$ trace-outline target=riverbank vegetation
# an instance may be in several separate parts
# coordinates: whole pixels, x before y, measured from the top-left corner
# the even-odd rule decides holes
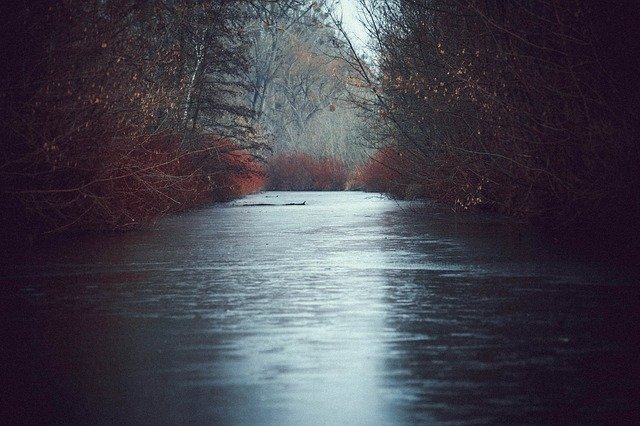
[[[283,153],[270,158],[266,165],[266,182],[265,189],[271,190],[298,191],[329,191],[344,190],[347,182],[348,172],[345,164],[335,158],[324,158],[316,159],[305,153]]]
[[[152,222],[162,215],[204,203],[225,200],[262,189],[362,189],[386,192],[402,198],[427,198],[458,210],[489,209],[540,225],[555,235],[607,240],[615,247],[640,246],[635,228],[640,216],[640,162],[637,76],[640,68],[631,30],[638,11],[630,2],[596,5],[562,1],[490,2],[475,0],[358,0],[371,41],[366,54],[354,48],[331,1],[280,0],[267,2],[247,0],[185,2],[174,0],[141,3],[132,0],[86,1],[3,3],[0,128],[0,199],[5,219],[4,233],[23,236],[83,229],[126,229]]]
[[[559,1],[491,2],[472,0],[444,1],[360,0],[377,59],[373,67],[361,60],[353,50],[349,58],[355,70],[359,70],[361,85],[370,89],[371,97],[361,102],[370,113],[370,144],[379,150],[361,171],[365,187],[405,196],[422,196],[461,210],[484,208],[504,213],[544,226],[556,237],[608,241],[613,248],[629,251],[640,246],[637,224],[640,218],[639,128],[637,108],[640,98],[636,79],[640,72],[637,47],[630,29],[638,17],[637,6],[625,1],[596,5],[589,3]]]
[[[124,229],[148,223],[164,214],[215,200],[222,200],[261,188],[261,171],[250,155],[262,146],[247,122],[252,112],[239,101],[244,93],[243,70],[247,70],[246,43],[240,31],[248,18],[240,2],[208,2],[190,3],[175,1],[140,3],[124,1],[72,1],[64,2],[20,2],[3,10],[7,43],[3,43],[2,142],[0,165],[5,231],[22,237],[78,229]]]
[[[146,225],[163,215],[208,202],[225,200],[263,189],[267,164],[271,187],[295,189],[343,189],[347,168],[367,158],[358,141],[357,111],[347,100],[350,68],[341,57],[330,22],[332,2],[291,0],[264,2],[244,0],[190,2],[171,0],[142,3],[128,0],[3,3],[1,90],[0,200],[5,221],[2,232],[20,238],[67,231],[90,229],[124,229]],[[285,184],[282,173],[290,173],[293,167],[305,175]]]

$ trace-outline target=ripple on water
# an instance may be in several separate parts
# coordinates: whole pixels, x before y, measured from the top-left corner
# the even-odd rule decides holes
[[[2,278],[12,302],[14,357],[7,362],[17,397],[32,403],[34,420],[46,413],[66,423],[305,424],[311,422],[341,424],[596,422],[624,419],[635,403],[637,348],[633,343],[640,323],[636,308],[640,299],[636,278],[620,282],[592,268],[515,237],[497,221],[467,216],[453,220],[437,211],[409,209],[407,205],[361,193],[265,193],[248,198],[246,202],[260,202],[277,196],[280,203],[307,201],[307,206],[265,208],[213,206],[166,219],[153,230],[125,234],[85,236],[39,252],[37,262],[2,266]]]

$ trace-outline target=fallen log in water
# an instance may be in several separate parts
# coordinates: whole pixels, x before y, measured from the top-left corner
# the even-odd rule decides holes
[[[299,206],[306,205],[306,201],[302,201],[304,202],[296,203],[286,203],[282,204],[270,203],[254,203],[236,204],[232,206],[239,207],[260,206]]]

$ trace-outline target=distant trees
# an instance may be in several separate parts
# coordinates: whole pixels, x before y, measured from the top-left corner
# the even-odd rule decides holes
[[[361,161],[366,155],[361,143],[359,133],[361,120],[356,111],[346,101],[350,69],[342,59],[336,46],[335,32],[329,18],[332,5],[325,1],[314,1],[287,0],[276,2],[253,2],[254,18],[249,30],[251,45],[251,65],[248,74],[251,90],[249,94],[251,104],[255,111],[254,124],[270,137],[274,152],[303,151],[315,157],[332,156],[351,164]]]
[[[258,147],[249,125],[250,111],[242,102],[244,83],[238,76],[248,67],[243,29],[248,16],[245,1],[215,1],[189,2],[174,0],[141,3],[133,0],[86,1],[72,0],[63,2],[18,2],[7,7],[4,39],[14,43],[3,43],[0,132],[2,136],[0,155],[1,192],[3,208],[16,227],[23,226],[36,233],[82,228],[122,228],[147,221],[164,212],[182,208],[202,200],[227,195],[223,188],[233,186],[218,179],[221,174],[252,174],[257,169],[229,155],[243,147]]]
[[[410,164],[388,164],[422,187],[423,194],[463,208],[481,206],[563,227],[598,222],[603,230],[610,217],[620,218],[629,227],[640,215],[640,198],[635,189],[640,182],[637,103],[640,98],[634,76],[639,71],[637,50],[628,31],[639,12],[627,2],[596,5],[578,2],[533,0],[500,2],[472,0],[361,0],[378,55],[374,68],[361,67],[362,79],[375,95],[366,107],[371,111],[371,127],[377,131],[379,148],[390,143]]]

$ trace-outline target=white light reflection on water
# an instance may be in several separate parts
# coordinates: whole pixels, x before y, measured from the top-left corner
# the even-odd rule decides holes
[[[260,282],[236,300],[234,314],[238,320],[234,327],[252,332],[235,341],[230,349],[223,382],[217,377],[201,379],[214,381],[218,386],[240,386],[244,383],[255,383],[261,388],[258,400],[251,403],[261,422],[279,424],[392,424],[399,418],[385,399],[384,388],[384,356],[386,351],[383,334],[385,319],[384,300],[384,277],[381,272],[387,262],[376,225],[380,212],[394,206],[388,200],[378,199],[376,203],[365,197],[335,198],[336,203],[318,204],[316,194],[279,194],[280,203],[309,198],[307,207],[281,209],[280,220],[288,224],[276,223],[267,225],[263,231],[250,231],[240,239],[254,249],[241,257],[254,265],[248,279],[259,277]],[[271,214],[268,210],[237,208],[231,213],[249,216]],[[241,422],[246,414],[240,409],[235,420]],[[367,210],[356,203],[367,200]],[[362,232],[363,226],[373,233]]]

